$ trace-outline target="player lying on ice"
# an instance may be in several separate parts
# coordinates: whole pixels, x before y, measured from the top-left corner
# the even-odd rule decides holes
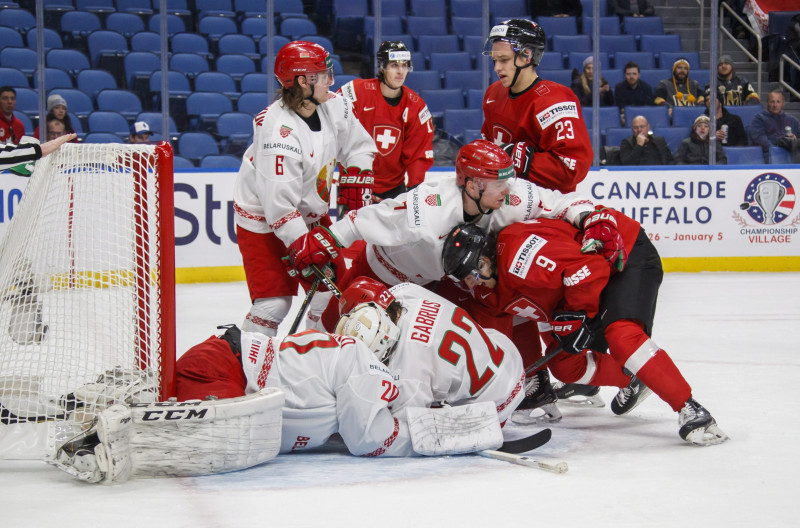
[[[501,231],[496,241],[476,226],[467,224],[454,228],[443,255],[448,275],[465,283],[475,293],[473,310],[485,310],[503,319],[509,328],[514,315],[536,321],[551,353],[562,348],[546,365],[560,381],[622,388],[610,406],[616,415],[628,413],[653,391],[679,413],[679,437],[695,445],[710,445],[724,442],[729,438],[719,429],[710,413],[693,398],[691,388],[666,352],[651,339],[657,296],[663,275],[660,257],[639,223],[617,211],[600,207],[584,220],[584,234],[565,223],[543,219],[515,224]],[[619,238],[612,244],[608,244],[609,238]],[[532,365],[531,358],[526,358],[526,366]]]
[[[381,284],[366,280],[343,292],[344,306],[353,309],[338,322],[335,335],[311,330],[288,336],[282,341],[258,333],[242,332],[233,325],[220,337],[212,337],[188,350],[177,362],[177,402],[126,405],[116,404],[103,411],[92,428],[58,450],[54,463],[78,478],[91,482],[119,482],[135,477],[199,475],[244,469],[268,460],[281,453],[306,451],[325,444],[333,433],[339,433],[351,454],[365,456],[396,456],[457,454],[497,448],[503,443],[501,426],[522,398],[522,362],[514,346],[500,333],[482,330],[460,309],[411,283],[397,286],[402,305]],[[80,392],[106,395],[117,388],[97,385]]]

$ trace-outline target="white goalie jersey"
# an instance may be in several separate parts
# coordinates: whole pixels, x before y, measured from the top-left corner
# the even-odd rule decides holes
[[[364,239],[367,243],[367,257],[370,267],[384,283],[393,285],[408,281],[423,285],[440,279],[445,275],[441,259],[444,241],[451,229],[464,221],[462,194],[455,181],[455,176],[448,176],[436,181],[426,181],[407,193],[349,213],[330,228],[343,247],[349,247],[353,242]],[[565,194],[541,188],[524,180],[514,179],[509,186],[510,193],[504,205],[490,214],[483,215],[476,224],[490,232],[496,232],[513,223],[539,217],[558,218],[574,224],[581,212],[594,210],[590,200],[576,193]]]
[[[282,342],[256,333],[242,332],[242,361],[247,382],[246,393],[256,392],[266,387],[279,387],[284,391],[283,424],[280,453],[299,452],[321,446],[335,433],[339,433],[352,454],[366,456],[407,456],[413,454],[407,424],[393,416],[389,406],[398,398],[399,392],[395,381],[388,370],[360,340],[309,330],[286,337]]]
[[[401,331],[396,350],[389,363],[389,367],[398,380],[399,396],[392,404],[393,412],[397,413],[409,407],[430,407],[441,402],[454,406],[490,401],[495,405],[500,423],[505,422],[524,397],[524,372],[521,358],[517,349],[505,335],[490,329],[484,329],[472,320],[466,311],[416,284],[405,283],[390,288],[391,292],[403,306],[404,312],[398,325]]]

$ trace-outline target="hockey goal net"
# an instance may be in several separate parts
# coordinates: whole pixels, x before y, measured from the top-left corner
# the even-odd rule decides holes
[[[74,392],[106,373],[105,382],[124,386],[134,373],[146,373],[154,399],[166,399],[174,392],[175,331],[174,298],[174,231],[172,149],[166,142],[158,145],[68,144],[38,162],[0,245],[0,458],[38,458],[91,422],[96,409],[76,399]]]

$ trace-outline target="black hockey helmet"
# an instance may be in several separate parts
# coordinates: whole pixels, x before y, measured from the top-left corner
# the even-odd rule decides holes
[[[452,280],[459,281],[476,272],[479,268],[480,259],[487,244],[488,234],[480,227],[470,223],[462,223],[453,228],[445,239],[442,254],[442,260],[444,271]]]
[[[413,64],[411,58],[411,53],[403,41],[385,41],[381,43],[376,56],[379,70],[385,70],[389,62],[394,61],[405,61],[408,65],[408,71],[413,71]]]
[[[526,19],[516,18],[504,21],[492,28],[484,45],[483,54],[491,57],[492,46],[495,42],[502,41],[510,43],[516,56],[530,57],[532,67],[538,66],[541,60],[546,47],[546,36],[544,30],[537,23]]]

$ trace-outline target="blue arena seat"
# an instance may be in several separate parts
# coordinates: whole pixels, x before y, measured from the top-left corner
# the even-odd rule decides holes
[[[219,116],[224,113],[233,111],[233,104],[230,98],[221,93],[207,92],[195,92],[190,94],[186,100],[186,111],[190,121],[190,127],[194,130],[204,130],[213,128]]]
[[[236,83],[231,75],[225,72],[216,71],[202,72],[195,77],[194,82],[195,91],[200,92],[215,92],[222,93],[230,98],[238,98],[239,92],[236,87]]]
[[[621,30],[619,18],[616,16],[599,16],[600,28],[600,35],[617,35],[621,34]],[[593,17],[589,15],[589,17],[584,10],[582,18],[582,33],[590,35],[593,34]]]
[[[414,16],[445,17],[447,14],[447,6],[445,0],[410,0],[409,5],[410,9],[409,14]]]
[[[442,53],[460,53],[461,51],[459,40],[456,34],[446,34],[442,35],[420,35],[417,39],[417,45],[416,49],[428,56],[433,52]]]
[[[195,53],[209,59],[212,57],[209,48],[207,39],[200,35],[192,33],[178,33],[171,36],[169,40],[172,53]]]
[[[659,54],[659,67],[662,69],[667,69],[671,71],[674,63],[677,59],[682,58],[686,59],[690,66],[690,75],[692,70],[700,69],[701,67],[699,52],[695,51],[661,51]]]
[[[0,67],[0,82],[6,86],[28,88],[31,86],[27,76],[18,69],[13,67]],[[34,82],[38,81],[37,77],[34,75]],[[69,76],[67,76],[68,80]]]
[[[116,134],[107,132],[90,132],[85,135],[83,141],[84,143],[91,144],[95,143],[99,144],[118,143],[124,143],[124,140]]]
[[[474,70],[455,70],[449,71],[445,71],[444,80],[444,88],[458,88],[464,91],[471,89],[483,89],[482,72]]]
[[[253,133],[253,116],[249,114],[241,112],[228,112],[220,115],[216,124],[216,134],[221,141],[221,145],[223,153],[241,155],[251,141]]]
[[[27,48],[6,47],[0,50],[0,67],[10,68],[18,70],[28,77],[32,76],[37,64],[37,55],[35,51]]]
[[[615,106],[609,107],[599,107],[599,113],[600,117],[599,121],[601,129],[620,126],[620,115],[619,108]],[[592,107],[583,107],[582,110],[583,118],[586,125],[587,129],[591,129],[593,125],[593,118],[594,112]]]
[[[690,136],[691,130],[691,126],[687,127],[674,127],[663,127],[651,128],[654,134],[663,137],[672,153],[676,152],[682,140]]]
[[[242,162],[241,156],[235,156],[227,154],[221,155],[208,155],[203,157],[200,161],[200,168],[213,169],[238,169]]]
[[[406,22],[408,33],[414,37],[418,37],[421,35],[444,35],[448,33],[447,20],[443,17],[432,17],[408,16]]]
[[[305,35],[310,35],[317,34],[317,29],[315,24],[311,20],[302,18],[286,18],[280,24],[280,34],[289,38],[292,40],[296,40]]]
[[[252,116],[256,115],[266,108],[271,103],[266,93],[258,92],[248,92],[241,95],[237,102],[237,110],[248,114]]]
[[[97,93],[96,100],[96,106],[98,110],[105,111],[115,111],[121,114],[127,119],[132,122],[138,114],[142,112],[143,108],[140,100],[138,96],[130,91],[122,89],[106,89]]]
[[[219,147],[215,138],[207,132],[184,132],[181,136],[178,142],[178,154],[188,159],[196,164],[206,155],[219,155]]]
[[[618,127],[609,127],[605,129],[605,145],[619,147],[624,139],[633,135],[632,129],[628,128]]]
[[[25,32],[31,28],[36,26],[36,21],[34,16],[28,10],[17,8],[5,8],[0,11],[0,26],[5,26],[14,28],[21,32]]]
[[[0,49],[8,47],[23,48],[25,44],[24,43],[23,38],[19,31],[13,28],[5,26],[0,26]]]
[[[463,142],[465,137],[465,133],[466,129],[480,129],[483,121],[483,113],[481,109],[460,109],[446,108],[444,112],[443,128],[449,133],[454,136],[459,140]]]
[[[54,89],[59,88],[75,88],[72,77],[65,71],[55,68],[45,68],[45,90],[49,92]],[[38,69],[33,75],[32,79],[34,88],[39,88]]]
[[[454,53],[430,53],[429,65],[430,69],[439,71],[442,76],[446,70],[467,70],[472,69],[472,61],[470,55],[465,52],[458,52]]]
[[[62,69],[74,77],[83,69],[89,69],[91,66],[89,60],[85,54],[77,50],[71,49],[52,49],[46,53],[46,66]]]
[[[114,134],[123,139],[128,137],[130,133],[130,125],[127,119],[120,113],[112,111],[95,111],[88,115],[88,129],[90,133],[103,132]]]
[[[44,28],[43,34],[44,36],[44,49],[63,48],[63,42],[59,33],[52,29]],[[27,32],[26,39],[29,48],[35,50],[37,49],[37,28],[32,28]],[[0,47],[2,47],[1,43]]]
[[[463,39],[464,36],[483,36],[482,22],[482,18],[473,15],[468,17],[453,17],[450,19],[452,31],[454,34]]]
[[[102,30],[92,32],[87,36],[87,43],[91,67],[98,69],[104,69],[108,71],[119,71],[122,62],[122,58],[129,52],[128,42],[125,36],[115,31]]]
[[[625,106],[624,111],[627,123],[631,121],[635,116],[642,115],[645,117],[650,125],[651,129],[658,127],[670,127],[671,125],[667,105],[662,106]]]
[[[781,147],[775,146],[771,146],[769,150],[769,164],[792,164],[792,157],[791,153],[787,150]]]
[[[725,146],[723,149],[727,157],[727,165],[745,165],[764,164],[764,159],[763,152],[760,146],[752,146],[730,147]]]
[[[453,17],[481,17],[482,0],[450,0],[450,12]]]
[[[621,51],[616,53],[614,60],[614,64],[616,68],[624,68],[625,64],[632,61],[639,65],[640,69],[654,69],[656,64],[655,58],[653,53],[649,51]]]
[[[745,105],[741,106],[737,105],[726,106],[729,112],[738,116],[742,119],[743,124],[748,131],[753,118],[763,110],[761,105]]]
[[[581,74],[583,70],[583,62],[587,57],[593,54],[590,52],[569,52],[567,59],[567,69],[576,69]],[[610,69],[611,65],[608,53],[604,52],[600,52],[599,55],[601,65],[603,69]]]
[[[422,90],[436,90],[442,88],[442,82],[440,73],[438,71],[430,70],[416,70],[409,73],[404,84],[419,94]]]
[[[654,34],[664,34],[662,16],[649,16],[641,17],[625,16],[623,20],[624,33],[633,35]]]
[[[252,59],[244,55],[229,54],[218,57],[215,64],[216,70],[227,73],[235,80],[238,81],[246,74],[256,72],[256,66]],[[266,56],[262,58],[262,64],[266,62],[267,58]],[[268,73],[272,73],[271,67]]]
[[[130,47],[131,51],[140,51],[159,52],[161,44],[160,41],[160,34],[148,31],[142,31],[131,36],[130,41]]]
[[[116,12],[109,15],[105,22],[105,26],[107,30],[116,31],[129,39],[133,35],[146,29],[143,19],[140,15],[128,12]]]

